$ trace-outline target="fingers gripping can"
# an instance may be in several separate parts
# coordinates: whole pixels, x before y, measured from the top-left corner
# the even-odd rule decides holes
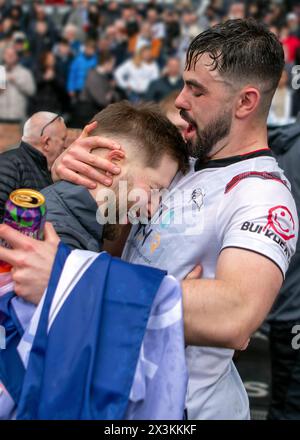
[[[45,199],[43,195],[37,191],[30,189],[18,189],[11,193],[6,203],[3,223],[4,223],[17,230],[23,234],[42,241],[44,237],[44,227],[46,216],[45,218],[46,210]],[[10,272],[11,267],[7,262],[0,261],[0,274]],[[10,246],[5,241],[1,240],[0,244],[5,247],[9,248]]]

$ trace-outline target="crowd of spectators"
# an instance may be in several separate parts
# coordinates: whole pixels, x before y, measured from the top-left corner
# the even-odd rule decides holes
[[[0,90],[0,122],[22,121],[37,111],[47,111],[62,114],[70,127],[82,127],[96,111],[100,110],[110,103],[126,98],[133,102],[144,100],[159,101],[182,86],[181,72],[184,67],[185,52],[192,38],[211,25],[228,18],[239,18],[250,16],[263,21],[278,35],[283,44],[286,56],[286,67],[270,113],[270,123],[287,123],[297,116],[300,109],[299,89],[300,83],[295,76],[300,74],[294,66],[300,64],[300,7],[298,1],[263,0],[250,0],[242,2],[226,0],[184,0],[159,2],[154,0],[146,2],[91,0],[52,0],[26,2],[18,0],[12,1],[0,0],[0,63],[6,67],[6,90]]]

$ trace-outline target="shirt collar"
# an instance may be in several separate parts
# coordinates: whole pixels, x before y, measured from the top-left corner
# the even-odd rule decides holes
[[[219,168],[224,167],[246,160],[262,156],[274,157],[272,151],[268,148],[264,148],[255,151],[240,155],[233,156],[220,159],[216,159],[210,160],[204,163],[199,160],[196,161],[195,166],[195,171],[200,171],[204,169],[211,168]]]

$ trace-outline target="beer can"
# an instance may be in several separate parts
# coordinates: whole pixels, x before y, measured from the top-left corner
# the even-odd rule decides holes
[[[46,205],[44,196],[38,191],[30,189],[18,189],[11,193],[6,203],[3,223],[4,223],[17,230],[23,234],[42,241],[44,237],[44,226],[46,218]],[[10,265],[0,260],[0,273],[9,272],[11,268]],[[1,240],[1,245],[8,248],[11,247],[3,240]]]

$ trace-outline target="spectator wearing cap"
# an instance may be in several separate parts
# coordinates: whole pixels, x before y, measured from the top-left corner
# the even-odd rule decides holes
[[[5,202],[12,191],[19,188],[31,188],[39,191],[52,183],[51,172],[51,166],[64,149],[64,144],[67,134],[67,130],[63,120],[60,116],[52,113],[44,112],[38,112],[25,122],[23,132],[23,136],[19,148],[5,152],[0,155],[0,222],[3,218]]]
[[[19,122],[25,119],[27,111],[28,99],[35,94],[36,88],[34,80],[31,72],[20,64],[18,58],[16,51],[13,47],[7,47],[4,52],[4,63],[6,71],[6,87],[4,90],[0,90],[0,120],[3,122]]]
[[[16,51],[18,56],[19,62],[22,66],[30,70],[32,70],[34,65],[34,60],[29,50],[29,44],[27,39],[25,33],[18,31],[13,34],[13,46]]]

